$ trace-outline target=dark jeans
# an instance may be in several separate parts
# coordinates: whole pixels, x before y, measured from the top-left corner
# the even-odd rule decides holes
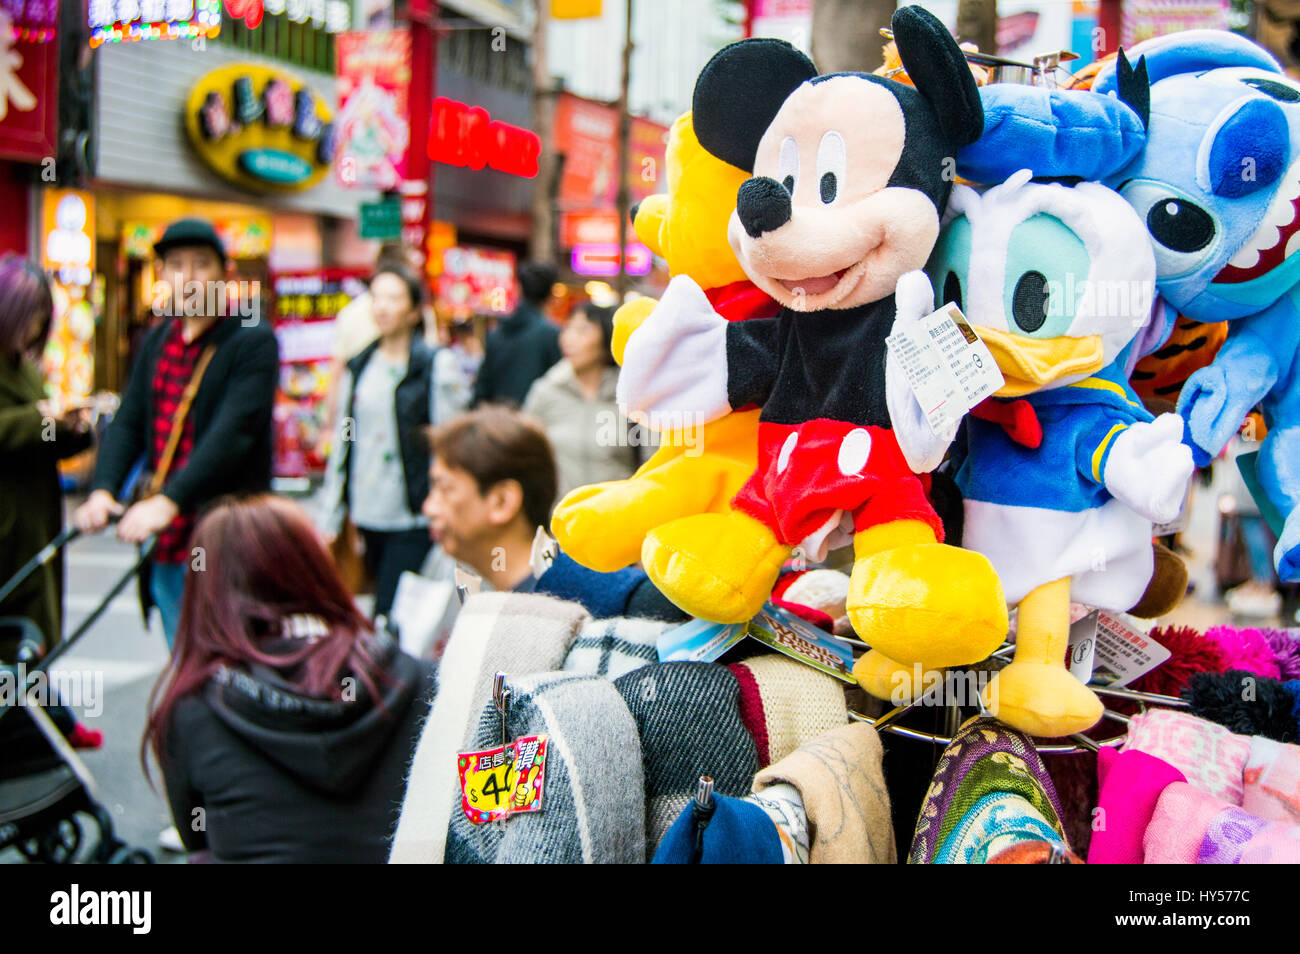
[[[366,564],[375,581],[375,596],[374,617],[387,616],[390,611],[400,576],[404,571],[419,572],[432,545],[428,530],[422,527],[403,531],[381,531],[359,528],[364,538]]]

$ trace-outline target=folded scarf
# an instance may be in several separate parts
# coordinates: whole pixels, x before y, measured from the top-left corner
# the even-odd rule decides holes
[[[1236,805],[1241,804],[1243,793],[1243,773],[1250,749],[1250,739],[1233,733],[1224,727],[1185,712],[1166,709],[1154,709],[1132,717],[1123,751],[1136,750],[1157,757],[1182,772],[1189,784],[1206,793]]]
[[[908,863],[932,863],[939,849],[962,819],[983,797],[996,793],[1020,795],[1047,821],[1057,837],[1065,841],[1060,819],[1061,810],[1052,782],[1031,742],[1024,736],[988,718],[972,718],[962,726],[940,759],[919,815]]]
[[[854,863],[894,864],[897,859],[892,827],[889,796],[885,786],[882,766],[883,750],[875,729],[863,723],[854,723],[833,730],[804,745],[780,761],[759,772],[754,779],[753,792],[760,795],[771,786],[787,783],[798,791],[806,815],[810,837],[809,862],[815,864]]]
[[[1251,746],[1244,773],[1244,792],[1241,807],[1249,813],[1262,819],[1290,824],[1300,824],[1300,746],[1284,744],[1257,736],[1251,739]]]
[[[1166,787],[1175,782],[1187,782],[1184,774],[1159,758],[1138,750],[1120,752],[1104,747],[1098,754],[1099,796],[1093,835],[1087,856],[1088,864],[1141,864],[1143,860],[1143,836],[1149,825],[1160,796]]]

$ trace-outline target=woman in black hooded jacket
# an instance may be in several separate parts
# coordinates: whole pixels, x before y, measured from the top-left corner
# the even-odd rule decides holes
[[[200,521],[191,543],[204,568],[187,576],[174,654],[154,693],[145,741],[161,765],[173,818],[185,848],[219,862],[384,862],[402,798],[408,764],[434,694],[434,668],[400,651],[387,633],[376,633],[355,605],[306,514],[294,504],[268,495],[221,502]]]

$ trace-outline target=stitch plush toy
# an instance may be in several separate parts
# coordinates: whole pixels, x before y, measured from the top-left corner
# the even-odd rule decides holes
[[[967,418],[966,452],[956,479],[965,499],[964,545],[990,556],[1010,602],[1019,604],[1015,658],[985,691],[985,705],[999,720],[1033,735],[1060,736],[1087,729],[1101,717],[1101,702],[1064,668],[1072,601],[1123,611],[1138,601],[1152,576],[1152,521],[1170,520],[1178,513],[1193,466],[1177,414],[1153,420],[1127,385],[1118,357],[1146,322],[1154,283],[1154,259],[1143,223],[1117,194],[1097,183],[1037,184],[1025,169],[981,195],[964,186],[955,187],[949,209],[960,214],[944,228],[930,267],[940,301],[956,301],[990,349],[1006,377],[1004,388]]]
[[[1286,518],[1274,556],[1282,579],[1300,578],[1300,254],[1300,214],[1300,84],[1284,75],[1275,61],[1262,49],[1241,36],[1219,31],[1188,31],[1139,43],[1128,55],[1140,58],[1136,75],[1150,80],[1146,148],[1134,161],[1108,179],[1145,220],[1155,248],[1160,294],[1188,318],[1201,321],[1231,320],[1228,337],[1212,364],[1190,376],[1178,399],[1199,463],[1220,452],[1258,403],[1269,429],[1258,456],[1258,478],[1271,504]],[[1127,57],[1099,70],[1094,89],[1103,93],[1118,89],[1129,71]]]
[[[803,58],[785,45],[750,39],[722,49],[697,80],[692,111],[696,132],[706,150],[754,174],[739,189],[728,235],[747,276],[783,306],[778,317],[727,323],[688,276],[674,277],[655,312],[628,340],[619,387],[619,402],[654,427],[656,415],[696,414],[707,420],[751,403],[760,405],[758,469],[735,498],[732,513],[692,515],[650,532],[641,555],[648,574],[669,598],[694,615],[723,622],[747,620],[758,611],[795,545],[816,562],[833,546],[851,541],[856,555],[846,610],[856,630],[873,648],[864,686],[887,697],[894,672],[980,661],[1003,640],[1008,620],[1000,584],[984,556],[939,543],[943,529],[916,476],[938,465],[953,435],[933,433],[884,342],[899,321],[918,321],[932,309],[930,286],[921,271],[937,236],[958,148],[978,137],[983,121],[977,89],[959,49],[940,21],[913,5],[894,14],[893,33],[914,88],[869,74],[843,73],[807,78]]]
[[[730,510],[730,501],[756,467],[758,409],[740,410],[699,427],[664,433],[659,450],[629,479],[578,487],[556,506],[550,527],[564,552],[591,569],[611,572],[639,561],[645,535],[659,526],[686,515]],[[717,311],[730,320],[774,315],[779,306],[747,279],[727,241],[726,232],[736,193],[748,174],[702,149],[695,135],[688,112],[677,119],[670,131],[666,153],[667,194],[650,195],[635,208],[633,224],[638,238],[669,263],[671,273],[688,275],[703,287]],[[621,361],[625,341],[656,305],[653,299],[641,297],[621,307],[615,316],[614,354]],[[806,61],[805,74],[816,75],[811,61]]]

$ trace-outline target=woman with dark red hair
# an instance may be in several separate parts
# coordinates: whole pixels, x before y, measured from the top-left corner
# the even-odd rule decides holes
[[[63,530],[63,506],[56,461],[84,450],[91,441],[83,408],[65,408],[46,398],[44,377],[39,365],[54,313],[49,281],[39,267],[11,253],[0,257],[0,541],[0,583],[7,579]],[[39,627],[49,648],[62,639],[62,612],[63,569],[61,553],[38,569],[0,605],[0,616],[27,617]],[[12,661],[17,648],[0,637],[0,662]]]
[[[172,815],[185,848],[223,862],[384,862],[402,798],[408,763],[434,693],[434,667],[402,653],[387,633],[375,630],[354,603],[306,513],[289,501],[265,495],[220,502],[200,520],[192,539],[195,571],[187,575],[173,656],[154,690],[144,743],[161,765]]]

